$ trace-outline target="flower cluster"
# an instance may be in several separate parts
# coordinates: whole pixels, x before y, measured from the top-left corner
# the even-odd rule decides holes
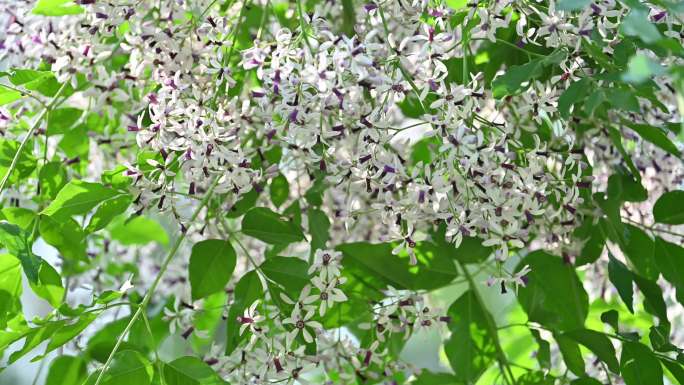
[[[236,47],[240,43],[231,30],[245,20],[238,3],[219,14],[210,0],[158,8],[155,2],[141,1],[134,7],[100,3],[84,7],[85,14],[59,20],[80,20],[67,28],[39,25],[40,18],[28,16],[20,5],[9,6],[7,56],[13,60],[49,62],[60,80],[68,79],[76,86],[82,73],[89,83],[84,96],[98,95],[91,111],[113,115],[120,104],[127,104],[128,130],[137,133],[137,145],[161,154],[161,159],[130,166],[129,175],[140,177],[138,205],[142,208],[154,204],[163,210],[186,192],[192,196],[215,175],[220,175],[219,191],[230,192],[233,203],[252,189],[260,190],[279,169],[300,178],[322,172],[331,187],[328,193],[337,206],[338,218],[351,226],[361,213],[383,222],[368,229],[376,239],[413,243],[413,233],[436,221],[445,221],[456,246],[464,236],[477,236],[496,248],[500,259],[506,259],[509,248],[523,248],[533,237],[562,252],[571,247],[571,234],[580,221],[581,189],[591,187],[583,152],[609,139],[609,135],[577,137],[560,121],[550,121],[558,111],[558,97],[587,65],[577,49],[592,27],[606,34],[617,27],[610,20],[627,12],[613,1],[595,5],[577,15],[528,3],[498,2],[490,7],[470,6],[461,23],[455,26],[448,22],[455,10],[425,1],[369,3],[363,7],[351,38],[337,33],[331,21],[340,16],[341,7],[319,3],[311,13],[300,12],[297,30],[269,25],[265,16],[250,47]],[[562,72],[545,83],[535,81],[526,93],[499,101],[483,73],[471,73],[454,83],[453,60],[461,60],[485,44],[499,44],[498,32],[513,25],[520,40],[519,52],[539,45],[555,49]],[[252,162],[274,147],[287,147],[279,163],[255,169]],[[436,151],[433,159],[416,161],[405,142],[425,143]],[[176,24],[176,16],[184,11],[202,17],[187,24]],[[551,137],[540,140],[538,125],[552,124]],[[239,59],[242,69],[239,85],[231,63]],[[637,117],[644,120],[670,119],[668,113]],[[109,63],[125,54],[129,59],[114,70]],[[664,88],[661,101],[674,98],[671,92]],[[431,16],[430,25],[421,20],[422,13]],[[465,34],[463,25],[477,25]],[[255,74],[254,82],[244,74]]]
[[[451,12],[445,8],[429,9],[437,24],[443,31],[439,33],[415,19],[422,6],[415,2],[412,8],[392,2],[372,6],[365,23],[356,26],[357,35],[351,39],[330,33],[329,21],[315,13],[307,22],[318,37],[305,44],[295,39],[291,30],[277,30],[273,44],[258,44],[243,53],[242,65],[246,69],[256,68],[261,87],[251,93],[257,101],[255,112],[266,122],[261,132],[269,142],[290,148],[284,162],[302,173],[324,172],[332,186],[340,220],[352,223],[358,212],[376,214],[383,224],[377,239],[414,243],[413,230],[437,221],[447,221],[449,237],[458,245],[463,236],[480,236],[489,245],[496,246],[501,259],[507,258],[509,245],[521,249],[533,234],[561,247],[576,224],[575,208],[582,203],[578,189],[589,186],[582,176],[581,152],[574,152],[574,138],[559,129],[551,141],[542,143],[534,133],[531,148],[522,143],[519,130],[502,119],[504,111],[491,105],[491,93],[483,88],[482,76],[475,76],[460,85],[447,82],[447,59],[464,54],[458,43],[459,30],[450,30],[445,17]],[[411,137],[425,141],[435,148],[436,159],[412,164],[399,133],[415,126],[421,129]],[[419,105],[419,123],[399,127],[405,120],[401,103],[410,102]],[[573,152],[553,150],[553,143],[566,144]],[[540,119],[537,108],[520,113]],[[473,18],[487,18],[487,11],[467,15]],[[367,103],[367,95],[377,103]]]
[[[374,334],[378,341],[383,342],[393,334],[403,334],[404,339],[406,339],[416,332],[422,329],[438,328],[440,324],[447,324],[451,319],[438,311],[440,310],[434,308],[430,308],[425,302],[425,297],[412,293],[399,291],[389,286],[386,298],[374,305],[372,322],[366,323],[361,323],[359,327],[366,330],[374,329]]]
[[[344,271],[339,245],[352,242],[389,243],[396,262],[408,255],[411,273],[426,267],[415,250],[420,242],[434,242],[435,228],[444,228],[444,244],[454,248],[473,243],[492,251],[498,269],[483,283],[506,290],[528,286],[529,264],[509,273],[503,266],[534,249],[545,249],[573,264],[593,238],[582,225],[598,226],[617,218],[679,242],[667,224],[653,224],[654,197],[683,186],[682,160],[682,27],[677,14],[664,2],[500,0],[496,1],[379,0],[359,1],[196,0],[76,1],[0,1],[0,61],[4,69],[0,113],[3,152],[18,154],[0,163],[31,183],[2,182],[8,206],[31,209],[37,219],[71,177],[115,186],[112,175],[124,176],[115,193],[132,198],[117,214],[117,202],[91,208],[120,228],[134,228],[129,220],[113,221],[114,215],[160,214],[181,228],[174,253],[191,254],[181,241],[220,238],[240,245],[234,276],[226,278],[213,301],[220,302],[213,323],[225,322],[238,337],[231,352],[216,344],[205,355],[205,362],[231,383],[395,381],[394,375],[413,375],[413,368],[388,352],[391,341],[408,339],[423,328],[437,329],[451,321],[421,292],[369,284]],[[142,306],[168,299],[160,317],[172,334],[209,339],[212,331],[196,328],[198,314],[212,313],[208,298],[192,298],[188,282],[189,256],[159,261],[150,246],[128,247],[136,241],[90,224],[91,212],[56,232],[71,239],[52,241],[38,219],[26,228],[32,241],[41,236],[58,249],[73,247],[85,257],[56,264],[74,284],[99,290],[110,286],[124,272],[139,272],[135,287],[150,290]],[[275,282],[260,267],[276,254],[309,261],[306,283],[289,293],[290,283]],[[273,226],[284,230],[290,243],[246,229],[240,219],[252,206],[271,210]],[[622,199],[614,212],[594,200],[621,192],[608,179],[618,174],[639,183],[650,198]],[[236,282],[252,271],[265,291],[231,319]],[[595,275],[605,276],[608,248],[621,239],[603,235]],[[350,327],[337,319],[350,309],[363,309]],[[353,290],[356,284],[370,286],[382,299],[370,299]],[[42,181],[46,165],[63,167],[48,184]],[[20,173],[24,160],[19,155],[25,144],[34,168]],[[596,285],[592,297],[603,297],[605,288]],[[352,333],[357,328],[366,331],[361,341]],[[89,264],[98,268],[84,274],[80,268]],[[665,291],[673,303],[673,289]]]
[[[343,286],[347,279],[341,275],[341,253],[331,250],[317,250],[309,271],[311,283],[305,286],[294,300],[281,291],[278,298],[273,298],[277,286],[269,286],[268,295],[262,300],[256,301],[234,320],[227,319],[229,328],[238,327],[240,335],[247,337],[247,343],[227,356],[218,347],[212,348],[205,358],[218,371],[225,374],[232,383],[240,384],[263,383],[282,381],[305,383],[330,380],[333,373],[346,383],[367,379],[392,381],[393,375],[411,368],[407,364],[388,359],[385,344],[394,334],[406,340],[412,333],[422,329],[437,328],[449,322],[449,318],[428,307],[423,297],[412,293],[388,288],[385,299],[369,305],[373,324],[359,324],[362,329],[374,328],[372,340],[367,345],[361,344],[344,330],[326,330],[322,323],[334,319],[336,315],[326,313],[333,305],[348,302],[347,296],[338,286]],[[188,319],[186,323],[189,332],[182,335],[187,339],[191,333],[198,333],[192,327],[192,320]],[[184,311],[174,321],[189,313]],[[308,349],[312,346],[316,346],[313,353]]]

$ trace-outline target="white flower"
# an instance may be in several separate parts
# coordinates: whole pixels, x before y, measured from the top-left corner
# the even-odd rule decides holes
[[[281,292],[280,295],[281,299],[286,303],[291,305],[295,305],[295,308],[305,310],[307,311],[315,307],[310,305],[317,300],[318,300],[319,296],[310,294],[311,290],[311,285],[306,285],[302,290],[297,300],[294,301],[288,297],[285,293]]]
[[[334,250],[322,250],[318,249],[315,253],[313,262],[309,268],[308,273],[309,274],[319,271],[319,276],[321,280],[326,280],[328,281],[340,276],[340,264],[342,257],[342,253]]]
[[[520,239],[514,238],[516,236],[518,228],[517,222],[513,222],[503,226],[493,221],[490,225],[491,231],[487,234],[488,238],[481,244],[484,246],[497,246],[497,258],[504,261],[508,255],[508,248],[509,244],[514,247],[519,248],[523,248],[524,244]]]
[[[410,258],[409,262],[412,266],[417,264],[417,258],[414,249],[417,245],[416,242],[421,240],[425,237],[421,236],[414,238],[414,229],[412,224],[409,224],[406,233],[402,232],[397,226],[393,226],[389,235],[386,240],[399,240],[399,244],[392,250],[392,254],[396,255],[399,254],[403,251],[407,252]]]
[[[321,317],[325,315],[326,311],[331,308],[335,302],[343,302],[347,301],[347,298],[343,291],[335,286],[342,284],[346,281],[346,278],[336,278],[329,282],[322,281],[320,277],[313,277],[312,280],[313,285],[319,290],[319,301],[320,299],[319,313]]]
[[[527,284],[527,276],[531,270],[530,265],[525,265],[516,273],[498,277],[491,276],[484,282],[490,287],[496,284],[501,285],[501,290],[502,294],[506,292],[506,283],[513,284],[517,294],[518,287],[521,286],[525,287]]]
[[[124,293],[125,293],[134,287],[134,286],[131,282],[131,278],[129,278],[122,284],[118,291],[123,294]]]
[[[186,331],[192,324],[192,317],[194,316],[195,308],[182,302],[176,299],[172,310],[165,306],[163,309],[164,314],[163,319],[169,323],[169,330],[171,334],[175,334],[177,330]]]
[[[370,346],[366,349],[359,349],[358,357],[360,357],[360,359],[356,356],[352,358],[352,362],[354,366],[358,369],[366,368],[374,364],[381,365],[383,364],[383,356],[387,355],[387,350],[383,350],[382,352],[378,352],[379,344],[378,340],[372,342]]]
[[[250,329],[250,333],[258,333],[263,331],[258,324],[265,320],[265,317],[259,314],[257,307],[259,304],[259,300],[257,300],[249,307],[245,310],[242,316],[238,316],[237,320],[241,325],[239,330],[239,334],[242,335],[246,329]]]
[[[304,313],[303,310],[296,306],[293,311],[290,317],[283,319],[282,323],[291,325],[294,327],[291,331],[287,333],[287,346],[290,346],[299,333],[301,332],[304,338],[307,343],[312,343],[314,339],[312,333],[307,329],[314,329],[314,331],[322,329],[322,325],[318,322],[312,319],[316,310],[310,309]]]

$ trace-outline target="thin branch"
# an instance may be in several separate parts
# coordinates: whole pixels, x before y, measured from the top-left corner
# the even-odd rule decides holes
[[[167,269],[169,264],[179,249],[186,236],[186,232],[183,232],[177,239],[163,262],[158,274],[133,316],[119,337],[100,372],[94,385],[100,385],[104,374],[110,366],[114,356],[120,347],[123,341],[133,326],[135,322],[146,308],[158,285]],[[214,189],[218,183],[219,177],[216,177],[206,193],[204,198],[191,217],[188,223],[194,223],[202,210],[207,204],[213,194]]]
[[[504,375],[508,382],[515,385],[516,381],[508,361],[498,338],[497,326],[492,320],[490,315],[486,314],[485,319],[488,332],[493,340],[497,353],[497,359]],[[471,289],[480,305],[484,308],[484,303],[480,294],[476,287],[476,284],[471,274],[461,262],[457,261],[457,263],[467,280]]]

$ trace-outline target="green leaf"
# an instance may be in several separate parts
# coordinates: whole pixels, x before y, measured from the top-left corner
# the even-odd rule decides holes
[[[604,89],[606,101],[614,107],[620,109],[637,113],[640,112],[640,107],[638,99],[632,90],[626,87],[619,86],[621,87],[616,87],[608,88]]]
[[[101,180],[106,186],[112,187],[116,189],[121,189],[126,190],[130,185],[132,181],[132,178],[124,174],[128,169],[124,166],[120,165],[111,170],[108,170],[102,173]]]
[[[673,225],[684,224],[684,190],[675,190],[664,193],[660,196],[653,207],[653,214],[656,222],[659,223],[669,224]]]
[[[423,162],[424,165],[430,164],[436,156],[437,150],[441,144],[441,141],[438,141],[436,137],[429,137],[416,142],[413,146],[411,150],[411,164],[415,165],[419,162]]]
[[[628,123],[627,121],[626,125],[637,133],[643,139],[654,144],[667,152],[679,158],[681,154],[677,147],[667,136],[661,129],[645,124]]]
[[[575,265],[578,266],[594,262],[602,255],[605,244],[605,236],[602,231],[597,231],[593,221],[594,217],[586,216],[581,226],[578,227],[574,232],[574,236],[584,244],[579,254],[575,260]]]
[[[467,4],[467,0],[446,0],[446,2],[447,6],[453,9],[458,10],[464,8]]]
[[[320,207],[323,203],[323,194],[326,188],[326,186],[324,182],[324,178],[319,177],[314,180],[313,185],[309,188],[305,194],[305,198],[308,203],[312,206],[316,207]]]
[[[244,275],[237,283],[234,290],[234,301],[229,310],[227,321],[226,346],[226,354],[230,354],[238,345],[242,339],[246,337],[246,334],[240,335],[239,330],[241,325],[238,320],[238,316],[242,316],[245,309],[252,305],[255,301],[263,297],[263,287],[260,278],[256,271],[252,270]]]
[[[584,39],[581,43],[583,49],[590,58],[602,67],[606,69],[612,70],[616,70],[617,67],[613,59],[603,52],[602,47],[588,39]],[[599,95],[598,98],[603,99],[602,95]],[[602,91],[598,90],[600,94]]]
[[[279,245],[274,245],[266,250],[264,254],[265,259],[271,258],[277,256],[282,252],[286,250],[288,246],[287,244],[281,244]]]
[[[296,226],[301,226],[302,220],[302,215],[301,208],[299,200],[294,200],[290,206],[283,211],[283,215],[292,221]]]
[[[29,329],[22,348],[16,351],[11,354],[8,361],[10,364],[15,362],[22,357],[50,338],[64,323],[64,321],[58,321],[54,322],[49,322],[34,328]]]
[[[421,372],[411,384],[414,385],[461,385],[463,384],[457,377],[447,373],[434,373],[424,369]]]
[[[12,68],[10,74],[9,79],[12,84],[16,86],[22,85],[33,82],[39,81],[51,76],[54,76],[51,71],[43,71],[30,69],[18,68]]]
[[[562,11],[570,11],[579,10],[583,9],[591,4],[591,0],[560,0],[557,5],[555,9]]]
[[[128,316],[108,323],[94,334],[88,341],[87,345],[86,354],[99,362],[104,363],[112,351],[118,338],[123,332],[130,320],[130,316]],[[131,337],[127,341],[123,341],[120,347],[120,351],[127,350],[136,350],[140,349],[138,341],[133,341]]]
[[[211,343],[217,336],[218,330],[218,326],[223,324],[223,319],[225,307],[227,303],[228,294],[224,291],[210,295],[203,300],[203,305],[204,311],[196,313],[193,319],[193,327],[197,330],[206,332],[206,338],[197,334],[192,334],[195,340],[193,346],[205,346]],[[142,333],[149,334],[145,328]],[[166,324],[164,327],[167,328]]]
[[[50,162],[41,167],[39,174],[40,187],[42,191],[50,200],[54,200],[58,193],[67,182],[67,173],[61,162]]]
[[[622,33],[628,36],[633,36],[637,37],[647,44],[658,42],[662,37],[656,26],[651,23],[648,18],[648,11],[641,9],[632,9],[628,15],[623,19],[620,28]]]
[[[530,329],[530,331],[539,346],[536,353],[536,357],[538,361],[541,368],[548,369],[551,367],[551,355],[550,346],[549,342],[542,338],[541,334],[538,330],[534,329]]]
[[[593,352],[599,359],[605,363],[612,372],[619,374],[620,366],[617,360],[615,350],[609,338],[603,334],[594,330],[584,329],[579,329],[563,333],[563,335],[583,345]]]
[[[91,217],[85,230],[90,233],[103,229],[117,216],[123,214],[132,202],[132,197],[128,194],[123,194],[109,199],[100,204],[95,212]]]
[[[225,383],[212,368],[199,358],[192,356],[186,356],[177,359],[169,363],[164,365],[164,380],[167,385],[216,385]]]
[[[558,109],[560,114],[565,118],[569,117],[571,107],[582,100],[590,90],[589,86],[591,82],[589,78],[583,78],[572,83],[563,93],[558,100]]]
[[[53,135],[66,134],[82,116],[84,110],[72,107],[63,107],[51,111],[48,120],[48,135]]]
[[[416,256],[418,262],[416,266],[408,266],[409,272],[414,275],[413,288],[419,290],[433,290],[449,284],[459,275],[453,259],[449,257],[459,250],[454,250],[452,245],[445,246],[426,241],[418,242],[413,250]],[[405,251],[399,254],[403,261],[408,259],[408,255]]]
[[[111,365],[103,377],[102,385],[119,385],[123,384],[148,385],[151,383],[153,375],[153,366],[141,353],[131,350],[124,350],[116,353]],[[97,371],[92,377],[97,377]]]
[[[455,258],[461,262],[466,263],[477,263],[485,261],[495,250],[491,247],[482,245],[482,240],[475,237],[463,237],[460,246],[454,250]]]
[[[170,334],[169,325],[169,321],[165,319],[165,314],[164,309],[173,307],[174,299],[172,295],[162,304],[154,309],[155,313],[148,314],[148,323],[143,319],[139,319],[134,322],[126,342],[130,346],[129,349],[138,351],[144,354],[156,351],[162,351],[162,345]],[[193,326],[199,328],[201,324],[197,317],[208,315],[218,310],[223,311],[225,303],[225,299],[221,304],[204,301],[204,311],[195,313],[195,317],[193,317]],[[196,338],[196,333],[191,336]],[[219,295],[224,295],[224,293],[219,293]]]
[[[282,154],[283,150],[280,146],[275,146],[270,149],[264,153],[265,160],[266,160],[269,165],[274,165],[279,163],[282,158]]]
[[[80,260],[86,260],[86,235],[83,231],[78,223],[72,218],[67,218],[60,220],[56,220],[49,216],[41,215],[39,226],[39,231],[45,242],[54,247],[67,259],[73,262]]]
[[[508,95],[516,95],[524,90],[523,84],[528,82],[535,78],[539,77],[543,72],[544,67],[558,64],[565,56],[564,51],[558,50],[548,56],[530,61],[522,65],[516,66],[512,66],[502,75],[497,77],[492,83],[493,96],[498,99]]]
[[[650,349],[644,345],[638,342],[631,342],[625,341],[622,345],[622,352],[620,360],[620,371],[626,385],[644,385],[642,384],[657,385],[663,385],[663,372],[659,361]]]
[[[668,242],[659,237],[656,237],[655,242],[655,259],[659,269],[665,279],[669,281],[677,290],[677,297],[681,303],[684,303],[684,248],[676,244]]]
[[[656,280],[659,274],[659,271],[655,261],[655,245],[653,239],[642,230],[635,226],[629,224],[625,224],[626,235],[624,245],[622,245],[623,251],[636,272],[649,279]]]
[[[87,375],[87,368],[86,361],[79,357],[64,355],[53,358],[46,377],[45,385],[82,385],[86,379]]]
[[[21,267],[19,259],[9,254],[0,254],[0,329],[5,329],[8,321],[14,317],[17,313],[21,311],[21,304],[20,299],[22,291],[22,286]]]
[[[345,268],[345,276],[355,276],[362,280],[365,286],[381,291],[389,285],[399,289],[424,290],[434,290],[451,282],[458,274],[450,254],[454,249],[449,244],[445,246],[425,241],[417,243],[413,250],[419,263],[415,266],[409,265],[410,258],[404,250],[397,255],[392,254],[395,245],[389,244],[374,244],[359,242],[339,245],[336,249],[342,252],[344,256],[342,263]]]
[[[84,12],[83,8],[72,0],[39,0],[33,8],[32,13],[47,16],[59,16],[79,14]]]
[[[65,290],[62,284],[61,278],[59,274],[50,264],[43,260],[40,266],[38,276],[38,283],[30,283],[32,290],[40,297],[44,299],[55,308],[58,308],[61,304],[64,297]]]
[[[157,242],[163,245],[167,245],[170,240],[166,231],[158,222],[143,216],[137,216],[129,221],[117,220],[110,229],[110,234],[112,239],[116,240],[123,245],[143,245],[152,242]]]
[[[266,208],[258,207],[248,211],[243,218],[242,223],[242,232],[247,235],[258,239],[266,243],[278,245],[288,244],[304,240],[304,235],[299,227],[290,221],[282,219],[280,215]]]
[[[471,237],[467,236],[463,237],[461,243],[458,248],[454,248],[452,244],[446,241],[445,237],[446,229],[446,225],[441,224],[436,231],[431,232],[431,237],[435,245],[439,246],[442,253],[450,258],[465,264],[484,262],[493,252],[493,247],[482,246],[482,240],[476,237]]]
[[[555,385],[555,380],[553,376],[549,374],[542,371],[528,371],[516,379],[516,383],[520,385]]]
[[[514,95],[519,93],[523,90],[522,85],[534,78],[540,76],[543,68],[541,59],[538,59],[519,66],[511,66],[503,75],[499,76],[492,82],[493,96],[496,98],[501,98],[508,95]]]
[[[189,267],[189,276],[191,288],[192,299],[195,300],[206,297],[214,293],[223,291],[231,277],[236,265],[236,252],[228,240],[210,239],[198,242],[193,246],[190,258]]]
[[[77,180],[72,180],[61,189],[54,200],[41,213],[59,219],[63,219],[75,215],[82,215],[86,214],[100,203],[119,194],[118,192],[99,183],[93,183]]]
[[[435,96],[428,94],[423,105],[416,95],[412,94],[408,94],[402,101],[397,104],[403,114],[408,118],[419,119],[431,110],[427,107],[431,102],[430,98],[434,98]],[[426,112],[425,108],[428,108]]]
[[[658,317],[661,322],[668,322],[667,313],[667,307],[664,301],[662,291],[659,285],[654,281],[642,277],[636,274],[633,274],[634,281],[644,297],[644,306],[646,311]]]
[[[225,217],[232,218],[236,218],[241,216],[256,205],[257,200],[259,196],[258,190],[254,188],[242,196],[239,200],[231,207]]]
[[[663,67],[658,63],[643,54],[638,54],[631,57],[628,66],[627,72],[622,74],[622,79],[628,83],[639,84],[644,82],[654,76],[661,75],[664,71]]]
[[[603,232],[607,238],[621,246],[625,245],[625,238],[626,232],[620,216],[620,211],[623,203],[618,197],[606,196],[602,193],[594,193],[594,201],[604,214],[599,220],[599,228],[598,230]]]
[[[684,3],[681,2],[657,0],[652,3],[657,4],[659,4],[658,5],[668,10],[676,13],[680,12],[684,12]]]
[[[672,375],[680,385],[684,384],[684,365],[676,362],[671,361],[668,359],[661,358],[660,361],[667,369]]]
[[[612,126],[608,126],[608,131],[611,141],[614,145],[624,160],[633,176],[636,178],[640,178],[640,173],[634,164],[630,155],[626,151],[623,144],[622,139],[621,133],[618,129],[611,125]]]
[[[490,367],[496,355],[496,349],[494,341],[487,331],[487,317],[491,317],[485,308],[483,310],[473,291],[467,291],[449,307],[447,314],[451,317],[450,323],[451,337],[445,344],[444,348],[456,378],[464,383],[475,383],[480,376]]]
[[[375,296],[364,296],[363,298],[353,295],[349,297],[347,301],[336,304],[333,310],[327,312],[321,321],[325,329],[329,329],[347,326],[354,329],[356,325],[363,320],[369,321],[368,312],[368,300],[371,298],[381,300],[381,293],[375,292]],[[359,292],[364,292],[361,284],[353,279],[348,279],[347,282],[339,287],[344,293],[350,293],[354,291]],[[359,331],[363,335],[366,331]],[[358,288],[358,290],[353,289]]]
[[[62,346],[75,338],[87,327],[95,320],[98,314],[93,312],[94,313],[86,313],[79,317],[76,322],[66,325],[66,324],[59,328],[52,336],[44,352],[43,356],[37,358],[43,360],[46,354]],[[38,359],[34,359],[31,361],[35,361]]]
[[[310,208],[308,211],[308,220],[309,232],[312,236],[311,245],[311,251],[312,253],[319,249],[326,249],[326,244],[330,237],[329,230],[331,225],[327,215],[321,209]]]
[[[612,309],[607,311],[606,311],[601,314],[601,321],[611,326],[616,333],[619,333],[619,314],[616,310]]]
[[[53,97],[57,94],[62,85],[51,72],[47,71],[39,71],[47,73],[47,75],[24,84],[24,88],[30,91],[36,91],[44,96]],[[69,95],[73,93],[73,88],[68,84],[63,94],[65,96]]]
[[[20,207],[4,207],[1,211],[7,221],[12,224],[19,226],[23,231],[28,231],[31,229],[36,216],[35,212],[29,209],[24,208]]]
[[[560,330],[570,330],[583,327],[588,311],[588,297],[572,266],[565,264],[561,258],[549,254],[543,251],[536,251],[527,255],[518,266],[518,270],[526,265],[530,265],[531,271],[528,275],[528,282],[525,287],[521,287],[518,292],[518,299],[530,320]]]
[[[676,351],[679,349],[670,342],[670,325],[666,323],[661,324],[656,326],[651,326],[649,329],[649,340],[653,349],[660,352],[665,352]]]
[[[30,176],[36,166],[36,160],[30,151],[31,146],[25,146],[22,151],[17,160],[14,171],[10,176],[8,180],[9,183],[15,183]],[[15,141],[0,139],[0,178],[5,177],[14,157],[19,149],[20,143]]]
[[[620,201],[635,202],[641,202],[646,200],[648,196],[646,190],[642,185],[640,181],[635,179],[630,175],[621,171],[610,176],[608,182],[609,196]],[[613,189],[619,190],[612,194],[611,195]]]
[[[34,254],[28,240],[28,235],[22,229],[15,225],[2,221],[0,224],[0,244],[10,253],[20,260],[24,273],[30,282],[37,283],[39,279],[39,271],[42,261],[42,259]]]
[[[593,378],[589,377],[582,377],[574,380],[570,382],[570,385],[603,385],[601,382]]]
[[[342,0],[343,14],[343,24],[342,28],[345,34],[349,37],[354,36],[355,32],[354,27],[356,24],[356,18],[354,6],[354,0]]]
[[[554,338],[558,344],[560,352],[566,365],[571,372],[578,376],[585,376],[585,365],[578,343],[572,339],[561,334],[554,334]]]
[[[88,134],[88,129],[86,125],[81,124],[65,132],[58,146],[64,153],[67,157],[72,158],[80,157],[81,158],[87,158],[90,147],[90,140]]]
[[[22,93],[18,91],[14,90],[0,84],[0,106],[8,104],[16,101],[22,98]]]
[[[26,336],[31,330],[25,320],[22,312],[18,312],[13,318],[9,319],[4,327],[0,331],[0,351],[4,351],[8,346]]]
[[[288,199],[290,190],[289,183],[286,177],[282,174],[278,174],[277,176],[272,179],[270,186],[270,193],[271,201],[275,207],[279,207]]]
[[[608,272],[610,280],[616,288],[620,297],[623,301],[631,313],[634,313],[633,304],[633,283],[632,274],[624,264],[616,259],[609,253],[610,260],[608,266]]]
[[[277,256],[268,259],[261,264],[260,268],[263,273],[271,280],[282,286],[292,299],[296,300],[300,292],[304,287],[310,281],[308,273],[308,264],[304,261],[295,257],[287,257]]]

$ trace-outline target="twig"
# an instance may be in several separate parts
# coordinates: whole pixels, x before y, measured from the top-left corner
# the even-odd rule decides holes
[[[497,327],[494,323],[489,314],[486,314],[485,319],[488,332],[494,343],[497,353],[497,358],[504,374],[504,378],[507,378],[506,373],[510,379],[506,381],[516,385],[516,380],[509,365],[509,363],[501,346],[498,336]],[[484,307],[484,302],[483,302],[479,292],[476,288],[476,285],[470,273],[463,264],[457,261],[458,265],[467,279],[471,290],[472,290],[477,300],[480,304],[480,306]]]
[[[147,292],[143,300],[120,336],[101,370],[94,385],[100,385],[104,374],[109,367],[114,356],[120,347],[124,339],[133,326],[135,322],[146,308],[160,281],[167,269],[169,264],[179,249],[186,236],[186,232],[182,232],[171,249],[163,262],[159,272],[156,278]],[[189,223],[194,223],[201,211],[207,204],[211,197],[215,188],[218,183],[219,177],[216,177],[206,193],[204,198],[191,217]]]

